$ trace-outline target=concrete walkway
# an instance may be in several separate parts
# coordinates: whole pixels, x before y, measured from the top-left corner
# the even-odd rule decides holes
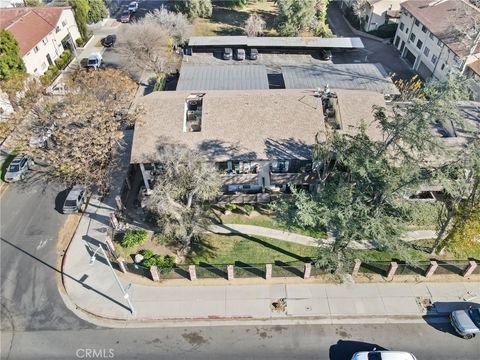
[[[239,224],[222,224],[220,225],[213,225],[208,228],[209,232],[220,234],[244,234],[267,237],[308,246],[326,246],[333,243],[333,238],[321,239],[295,233],[288,232],[281,230],[251,225]],[[433,230],[418,230],[407,232],[404,236],[404,241],[412,241],[426,239],[431,239],[436,237],[436,232]],[[368,249],[373,249],[377,247],[374,242],[365,240],[366,241],[354,241],[349,246],[350,248],[359,250]]]

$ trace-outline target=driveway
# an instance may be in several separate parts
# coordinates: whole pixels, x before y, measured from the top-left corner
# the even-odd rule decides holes
[[[381,63],[387,72],[396,74],[401,78],[409,80],[415,73],[400,56],[399,52],[395,49],[393,45],[370,39],[366,37],[360,36],[365,48],[363,51],[345,52],[341,54],[337,54],[334,58],[335,63],[361,62],[374,63]],[[345,20],[337,2],[331,2],[327,11],[327,20],[330,25],[332,30],[337,36],[346,37],[359,37],[352,32],[347,24],[347,20]]]

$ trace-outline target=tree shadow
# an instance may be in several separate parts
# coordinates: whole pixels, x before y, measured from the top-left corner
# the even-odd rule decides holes
[[[238,144],[234,144],[228,143],[224,141],[215,139],[216,140],[206,140],[198,145],[198,150],[202,152],[206,156],[210,159],[221,158],[228,158],[231,160],[254,160],[257,158],[257,154],[253,151],[249,151],[243,148]]]
[[[258,277],[265,278],[265,270],[262,270],[249,264],[245,263],[241,261],[235,261],[234,266],[235,264],[235,270],[236,272],[238,268],[246,272],[248,272]]]
[[[275,260],[274,264],[282,269],[289,272],[299,277],[303,278],[304,274],[300,269],[282,261]],[[303,260],[308,260],[305,258],[303,258]]]
[[[211,19],[212,22],[222,24],[226,24],[237,27],[243,28],[245,21],[249,18],[249,13],[243,11],[239,11],[231,7],[224,7],[219,4],[215,4],[213,8]]]
[[[265,144],[266,152],[268,158],[285,159],[311,159],[312,146],[302,141],[296,140],[292,138],[284,139],[269,139],[271,138],[265,140]]]
[[[174,271],[177,274],[186,279],[191,280],[190,275],[190,273],[182,268],[177,266],[175,266]]]
[[[366,273],[373,273],[378,274],[382,276],[387,276],[388,270],[377,266],[375,265],[377,264],[373,263],[362,262],[361,267],[363,269],[365,269],[369,271]]]
[[[226,279],[228,278],[228,276],[227,272],[215,266],[205,262],[200,262],[198,266],[203,269],[204,269],[219,277]]]
[[[58,213],[63,214],[63,206],[65,202],[67,196],[70,190],[71,189],[65,189],[58,193],[55,199],[55,209]]]
[[[329,350],[329,360],[347,360],[351,359],[356,352],[377,350],[378,351],[388,350],[387,349],[376,344],[369,343],[360,341],[350,340],[339,340],[336,344],[332,345]]]
[[[244,35],[244,32],[242,28],[240,27],[230,27],[224,26],[217,30],[215,30],[215,34],[219,36],[229,36]]]

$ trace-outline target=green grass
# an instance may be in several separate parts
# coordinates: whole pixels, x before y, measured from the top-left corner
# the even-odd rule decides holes
[[[243,262],[249,264],[256,264],[273,263],[275,260],[287,262],[296,261],[310,261],[311,258],[316,256],[318,249],[317,247],[306,246],[288,242],[264,237],[244,235],[245,236],[232,235],[208,234],[204,236],[203,252],[197,252],[193,259],[194,263],[205,262],[213,264],[235,264],[235,262]]]
[[[445,254],[442,256],[434,256],[440,259],[455,259],[464,260],[470,258],[480,259],[480,243],[472,242],[465,242],[458,244],[453,244],[447,248]],[[415,242],[415,244],[430,249],[433,245],[434,241],[432,240],[420,240]]]
[[[279,223],[271,216],[260,214],[249,216],[237,213],[233,213],[229,215],[221,215],[221,219],[222,223],[227,224],[241,224],[258,226],[263,227],[295,233],[316,238],[325,238],[328,236],[325,232],[299,228],[297,227],[287,227],[283,224]]]

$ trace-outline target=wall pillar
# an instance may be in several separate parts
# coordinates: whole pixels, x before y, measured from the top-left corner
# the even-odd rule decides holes
[[[229,281],[234,279],[234,266],[232,265],[228,265],[227,268],[227,278]]]
[[[471,275],[472,275],[473,271],[477,268],[477,264],[476,261],[472,260],[471,260],[465,270],[463,274],[463,277],[467,277]]]
[[[266,267],[265,270],[265,278],[266,280],[270,280],[272,276],[272,264],[266,264],[265,267]]]
[[[355,259],[355,264],[352,272],[352,276],[357,276],[362,263],[363,262],[359,259]]]
[[[144,180],[144,185],[147,193],[149,193],[151,189],[148,183],[149,176],[146,172],[144,165],[145,164],[140,164],[140,168],[142,176],[143,182]]]
[[[437,261],[430,261],[430,264],[425,275],[425,277],[431,277],[435,272],[438,267],[438,265]]]
[[[117,257],[117,262],[120,268],[120,269],[123,273],[127,273],[128,272],[127,269],[126,262],[124,258],[120,257],[118,259]]]
[[[189,269],[188,267],[189,272],[189,276],[191,281],[193,281],[197,279],[196,270],[196,269],[195,265],[189,265]]]
[[[150,268],[150,272],[153,281],[158,282],[160,281],[160,277],[159,275],[157,266],[151,266]]]
[[[391,279],[393,278],[398,267],[398,266],[397,262],[393,261],[390,264],[390,268],[387,275],[387,279]]]
[[[305,263],[304,266],[304,273],[303,278],[306,279],[310,278],[311,274],[311,264],[309,263]]]

